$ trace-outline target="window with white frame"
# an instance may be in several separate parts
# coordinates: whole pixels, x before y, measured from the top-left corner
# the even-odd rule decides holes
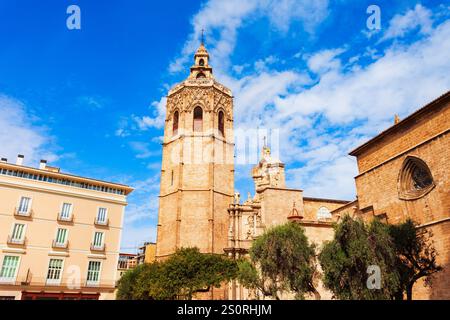
[[[102,232],[96,232],[94,233],[93,246],[96,248],[101,248],[103,245],[103,241],[104,233]]]
[[[64,220],[70,220],[70,219],[72,212],[72,204],[70,203],[63,203],[60,214],[60,218]]]
[[[14,281],[16,277],[18,267],[19,263],[19,257],[17,256],[10,256],[6,255],[3,260],[2,267],[0,271],[0,281]]]
[[[328,219],[332,218],[332,216],[330,210],[326,207],[323,206],[319,208],[317,212],[317,219],[320,220],[324,219]]]
[[[25,231],[25,225],[23,224],[15,223],[13,229],[11,236],[11,241],[16,242],[20,242],[24,239]]]
[[[48,269],[46,282],[50,284],[59,284],[61,281],[63,265],[63,260],[61,259],[50,259]]]
[[[105,224],[107,220],[107,209],[102,207],[101,206],[98,210],[97,217],[97,222],[100,223]]]
[[[27,197],[21,197],[19,204],[18,211],[19,213],[23,214],[27,214],[29,211],[31,203],[31,198]]]
[[[67,240],[67,236],[68,230],[64,228],[58,228],[55,241],[57,245],[62,245],[66,244]]]
[[[99,261],[89,261],[88,267],[87,278],[87,284],[98,284],[100,281],[100,274],[101,262]]]

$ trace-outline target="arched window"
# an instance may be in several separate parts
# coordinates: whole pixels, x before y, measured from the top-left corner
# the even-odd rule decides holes
[[[322,207],[319,208],[317,212],[317,219],[320,220],[327,219],[331,219],[332,217],[331,213],[327,207],[322,206]]]
[[[204,66],[204,59],[200,59],[199,61],[199,65],[202,66]]]
[[[194,110],[193,121],[193,128],[194,132],[202,132],[203,130],[203,112],[201,107],[197,106]]]
[[[179,116],[178,110],[177,112],[176,110],[173,116],[173,135],[177,135],[178,133]]]
[[[200,72],[201,73],[198,73],[196,77],[197,79],[201,78],[205,78],[206,77],[204,73]]]
[[[225,136],[224,131],[224,115],[223,111],[219,111],[218,116],[218,129],[219,133],[223,136]]]
[[[402,166],[399,177],[399,197],[403,199],[415,199],[420,197],[424,195],[430,191],[435,185],[432,177],[431,172],[427,165],[424,161],[420,159],[415,157],[409,156],[405,160]]]

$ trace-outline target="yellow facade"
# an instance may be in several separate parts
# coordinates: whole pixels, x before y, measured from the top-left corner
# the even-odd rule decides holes
[[[156,243],[147,243],[145,246],[145,257],[144,262],[147,263],[151,263],[155,261],[156,259]]]
[[[59,169],[47,166],[42,160],[40,169],[22,166],[20,156],[16,164],[7,163],[4,158],[0,164],[0,299],[12,298],[16,299],[59,298],[68,299],[80,297],[86,298],[113,299],[117,273],[117,268],[126,197],[133,189],[127,186],[60,173]]]

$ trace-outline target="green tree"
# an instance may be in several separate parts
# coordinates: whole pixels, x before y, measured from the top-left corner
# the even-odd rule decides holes
[[[422,278],[425,278],[425,285],[432,286],[432,275],[437,272],[441,271],[442,267],[438,265],[436,260],[437,254],[431,239],[433,233],[424,228],[418,228],[412,220],[408,219],[407,221],[401,224],[394,225],[390,225],[389,230],[394,243],[398,259],[397,266],[400,277],[400,287],[396,295],[396,299],[403,299],[403,294],[406,293],[407,299],[412,301],[412,291],[414,283]]]
[[[265,296],[270,296],[279,300],[279,294],[288,290],[294,292],[299,299],[304,298],[305,293],[313,293],[317,298],[321,299],[314,285],[314,275],[316,274],[315,257],[315,246],[309,243],[302,227],[297,224],[289,222],[289,223],[272,228],[266,232],[253,242],[250,252],[251,262],[247,261],[239,261],[239,280],[245,287],[257,289]]]
[[[325,287],[332,291],[335,297],[339,299],[391,299],[398,289],[399,283],[399,276],[396,269],[396,258],[394,246],[389,233],[388,226],[375,219],[367,226],[361,219],[355,220],[348,216],[344,216],[341,223],[336,224],[334,239],[325,244],[319,256],[319,260],[323,270],[323,280]],[[380,289],[369,289],[367,283],[369,275],[368,267],[373,265],[380,267]]]
[[[144,265],[140,265],[133,269],[129,270],[123,274],[119,281],[118,282],[118,288],[116,298],[120,300],[129,300],[133,299],[135,294],[134,289],[137,283],[137,279]]]
[[[142,265],[124,274],[119,282],[117,298],[122,299],[157,300],[186,299],[192,299],[196,293],[203,292],[207,292],[213,287],[220,287],[223,283],[237,277],[238,268],[237,263],[223,255],[213,254],[203,254],[196,248],[183,248],[178,250],[165,261]]]
[[[192,299],[195,294],[201,292],[207,292],[213,287],[219,288],[224,282],[234,279],[237,275],[238,268],[236,262],[222,255],[214,254],[203,254],[199,252],[198,248],[184,248],[179,250],[166,261],[164,265],[164,280],[165,284],[172,286],[176,289],[176,294],[178,298],[187,299]]]

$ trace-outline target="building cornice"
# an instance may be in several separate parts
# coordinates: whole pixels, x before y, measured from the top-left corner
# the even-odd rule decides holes
[[[17,165],[9,163],[0,162],[0,170],[2,169],[13,170],[17,170],[29,173],[49,176],[53,178],[68,179],[73,180],[78,182],[82,182],[104,186],[124,190],[126,195],[133,191],[134,189],[127,185],[110,182],[105,181],[96,179],[79,176],[66,173],[54,172],[47,170],[30,167],[21,165]]]
[[[303,200],[306,201],[323,202],[334,203],[345,204],[345,205],[350,203],[353,201],[345,200],[334,199],[324,198],[307,197],[303,197]]]
[[[367,173],[372,171],[397,158],[402,156],[408,153],[417,148],[421,147],[421,146],[434,140],[449,133],[450,129],[447,129],[442,132],[439,133],[432,137],[413,146],[395,155],[376,165],[362,172],[355,176],[355,179],[366,174]]]

